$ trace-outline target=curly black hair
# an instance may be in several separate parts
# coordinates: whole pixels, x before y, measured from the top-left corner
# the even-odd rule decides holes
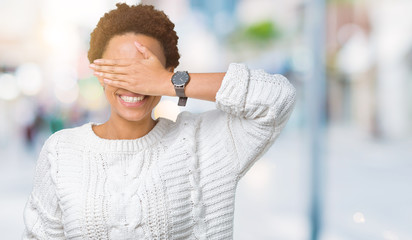
[[[96,27],[91,34],[90,44],[90,48],[88,52],[88,59],[91,62],[102,57],[108,43],[114,36],[129,33],[143,34],[157,39],[161,43],[166,59],[166,67],[177,67],[179,64],[179,60],[180,56],[177,47],[178,37],[174,29],[175,26],[163,11],[157,10],[152,5],[142,5],[142,4],[130,6],[124,3],[116,4],[117,9],[112,10],[105,14],[100,19]]]

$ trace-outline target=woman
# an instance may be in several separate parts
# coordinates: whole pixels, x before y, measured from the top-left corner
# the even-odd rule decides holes
[[[60,131],[52,135],[46,142],[41,152],[37,165],[34,186],[24,212],[26,227],[23,239],[232,239],[235,191],[239,180],[262,154],[270,147],[284,126],[293,108],[295,97],[295,88],[281,75],[271,75],[259,70],[249,70],[244,64],[231,64],[226,73],[173,73],[178,64],[177,38],[174,26],[163,12],[155,10],[152,6],[118,4],[116,9],[104,15],[91,35],[89,58],[111,106],[111,114],[107,122],[100,124],[89,123],[79,127]],[[185,112],[181,113],[175,122],[164,119],[153,120],[150,114],[163,95],[178,96],[183,106],[187,97],[215,101],[217,109],[198,115]]]

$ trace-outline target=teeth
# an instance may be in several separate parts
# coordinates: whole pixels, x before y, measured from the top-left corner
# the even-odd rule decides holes
[[[139,101],[142,101],[144,98],[144,96],[137,97],[125,96],[120,96],[121,99],[126,102],[131,103],[135,103]]]

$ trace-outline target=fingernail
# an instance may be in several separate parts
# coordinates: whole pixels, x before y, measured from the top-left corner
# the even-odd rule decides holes
[[[105,78],[105,79],[102,80],[105,82],[110,82],[110,80]]]
[[[90,64],[89,67],[91,68],[95,68],[97,66],[94,64]]]
[[[137,47],[142,47],[142,45],[138,42],[136,41],[134,42]]]
[[[101,59],[97,59],[92,62],[96,63],[102,63],[102,60]]]
[[[94,72],[94,75],[98,76],[102,76],[104,74],[101,72]]]

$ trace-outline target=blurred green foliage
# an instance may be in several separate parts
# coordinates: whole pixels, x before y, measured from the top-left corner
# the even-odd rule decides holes
[[[257,22],[250,25],[245,26],[241,26],[236,30],[233,33],[229,38],[229,45],[236,48],[236,46],[241,45],[248,45],[252,47],[264,48],[265,46],[272,45],[276,40],[280,38],[282,34],[281,30],[276,23],[271,20],[265,20],[263,21]]]
[[[273,40],[279,37],[280,35],[280,31],[278,27],[271,21],[263,21],[265,22],[260,22],[252,25],[246,28],[245,31],[245,37],[255,41],[268,41]]]

